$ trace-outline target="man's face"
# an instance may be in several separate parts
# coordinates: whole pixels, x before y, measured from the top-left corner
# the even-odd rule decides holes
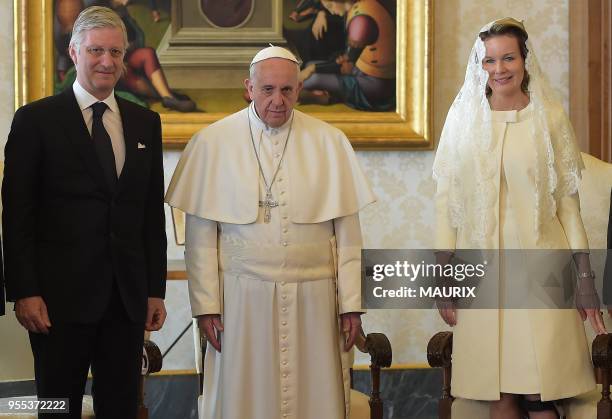
[[[122,74],[123,68],[123,59],[125,50],[123,33],[120,28],[98,28],[86,32],[78,49],[71,47],[69,52],[77,71],[77,79],[83,88],[100,100],[104,99],[109,96]]]
[[[257,63],[254,78],[245,80],[245,85],[252,101],[254,101],[255,107],[260,118],[270,127],[278,127],[284,124],[288,120],[291,115],[292,110],[298,98],[299,93],[302,87],[302,83],[298,81],[298,70],[297,66],[294,62],[280,58],[271,58]]]

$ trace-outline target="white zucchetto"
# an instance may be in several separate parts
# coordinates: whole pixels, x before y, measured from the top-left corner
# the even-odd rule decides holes
[[[258,62],[272,58],[279,58],[286,59],[300,65],[300,61],[288,50],[282,47],[274,46],[270,44],[270,46],[263,49],[258,52],[251,61],[250,66],[252,66]]]

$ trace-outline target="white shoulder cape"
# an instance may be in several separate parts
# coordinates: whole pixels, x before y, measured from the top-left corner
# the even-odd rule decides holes
[[[259,188],[259,171],[249,135],[248,112],[248,107],[215,123],[195,134],[186,147],[177,166],[166,195],[166,202],[171,206],[198,217],[225,223],[246,224],[255,222],[258,214]],[[358,163],[354,152],[346,136],[340,130],[294,109],[294,124],[286,151],[286,166],[289,172],[291,205],[290,218],[294,223],[317,223],[356,213],[368,204],[375,201],[375,197]]]

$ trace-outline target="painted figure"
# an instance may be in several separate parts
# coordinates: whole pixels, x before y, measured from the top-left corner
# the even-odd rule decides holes
[[[387,111],[395,108],[395,22],[388,10],[378,0],[322,0],[321,4],[332,14],[346,17],[346,50],[332,60],[308,62],[299,77],[304,83],[304,88],[300,96],[300,103],[317,103],[324,104],[342,102],[356,109],[371,111]]]

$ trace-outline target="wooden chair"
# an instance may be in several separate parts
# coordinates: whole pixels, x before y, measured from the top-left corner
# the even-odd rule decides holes
[[[362,330],[354,346],[363,353],[369,354],[371,359],[370,370],[372,381],[372,387],[370,397],[351,388],[351,405],[350,419],[383,419],[383,402],[380,396],[380,369],[390,367],[392,360],[392,351],[390,343],[386,335],[379,333],[371,333],[366,336]],[[207,342],[204,338],[201,337],[197,326],[197,322],[194,318],[193,325],[193,330],[195,342],[199,342],[196,346],[196,368],[199,375],[200,391],[200,398],[202,398],[204,373],[203,368]],[[353,372],[351,368],[351,387],[353,383]],[[198,400],[198,406],[201,406],[201,400]]]

